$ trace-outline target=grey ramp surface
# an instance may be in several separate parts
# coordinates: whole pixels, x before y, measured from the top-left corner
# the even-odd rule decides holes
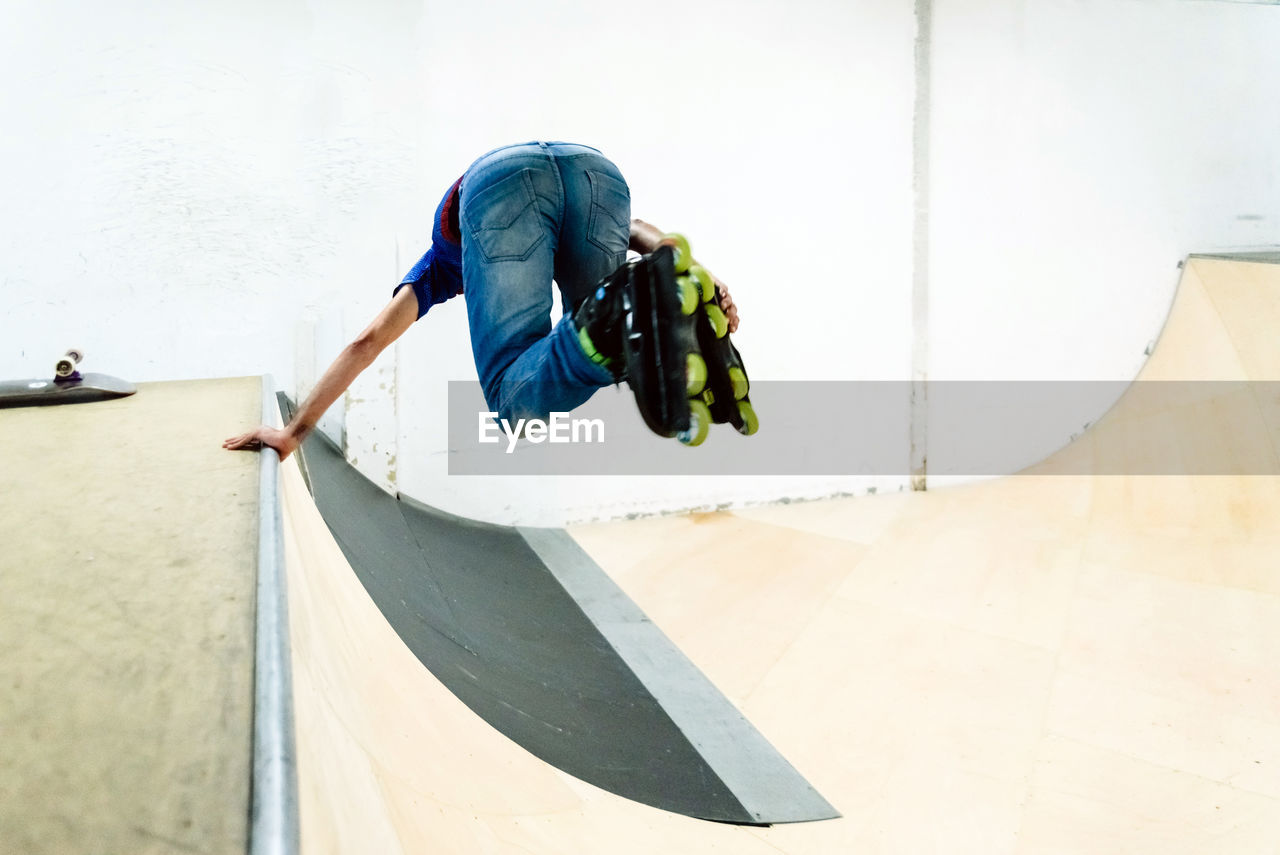
[[[543,532],[537,551],[518,529],[470,521],[387,495],[348,465],[337,448],[320,435],[312,435],[301,451],[314,500],[361,582],[402,640],[437,678],[484,720],[543,760],[596,786],[645,804],[694,817],[730,823],[762,824],[831,818],[838,815],[740,715],[725,715],[732,707],[688,661],[664,648],[655,661],[693,671],[694,677],[668,679],[659,698],[612,642],[631,634],[631,652],[650,653],[648,642],[665,638],[627,601],[633,617],[610,638],[567,590],[539,553],[556,542],[556,533]],[[580,593],[593,572],[607,581],[599,567],[583,565],[581,553],[570,562]],[[615,612],[622,607],[616,589],[605,599]],[[663,705],[679,697],[676,710]]]
[[[1245,250],[1211,253],[1195,253],[1190,256],[1193,258],[1200,258],[1241,261],[1247,262],[1273,264],[1280,264],[1280,248]]]
[[[750,723],[708,679],[594,561],[568,533],[560,529],[520,529],[521,533],[568,592],[718,775],[728,785],[747,811],[761,823],[799,822],[839,817],[838,813]]]

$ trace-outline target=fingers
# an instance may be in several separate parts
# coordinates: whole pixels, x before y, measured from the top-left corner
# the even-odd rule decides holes
[[[227,450],[238,450],[242,449],[257,450],[261,449],[262,445],[262,441],[259,437],[259,432],[255,430],[224,440],[221,446]]]
[[[729,324],[729,331],[732,333],[737,331],[739,323],[739,317],[736,305],[726,286],[717,278],[715,281],[720,294],[720,305],[725,314]]]
[[[259,451],[267,447],[275,449],[283,462],[296,448],[298,444],[297,440],[279,430],[266,426],[260,426],[254,430],[223,441],[222,447],[227,450],[244,450]]]

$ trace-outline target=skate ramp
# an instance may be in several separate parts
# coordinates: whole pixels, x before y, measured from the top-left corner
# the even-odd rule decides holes
[[[1160,437],[1160,424],[1220,425],[1220,401],[1192,396],[1119,403],[1078,441],[1023,475],[969,487],[578,527],[570,532],[580,546],[845,817],[838,820],[761,828],[704,822],[638,803],[585,783],[525,751],[485,722],[436,679],[398,637],[353,573],[291,463],[283,473],[294,654],[303,843],[305,852],[646,852],[824,853],[1268,852],[1280,834],[1280,673],[1280,579],[1272,571],[1279,548],[1280,483],[1266,464],[1275,455],[1274,404],[1265,384],[1280,370],[1280,267],[1194,258],[1187,265],[1167,327],[1140,378],[1245,382],[1252,405],[1230,396],[1231,412],[1255,414],[1243,430],[1224,424],[1216,440],[1241,467],[1234,475],[1081,475],[1082,460],[1114,473],[1108,455],[1140,436]]]
[[[255,553],[259,524],[259,462],[254,455],[230,455],[219,448],[222,427],[259,420],[263,413],[260,377],[194,383],[146,383],[135,396],[114,401],[0,410],[0,738],[0,852],[27,855],[78,853],[245,852],[251,833],[251,773],[255,765]]]
[[[1280,423],[1280,341],[1271,325],[1280,315],[1280,290],[1276,286],[1277,264],[1234,258],[1193,257],[1185,264],[1176,299],[1151,358],[1129,390],[1087,433],[1028,472],[1034,474],[1078,473],[1113,475],[1280,475],[1277,434]]]
[[[561,530],[513,528],[462,519],[384,493],[347,464],[340,451],[321,435],[312,435],[298,454],[316,505],[359,580],[389,624],[418,659],[474,713],[538,757],[579,778],[648,805],[704,819],[755,824],[820,820],[839,815]]]
[[[1173,397],[1124,398],[1078,441],[1021,476],[967,487],[577,527],[572,538],[793,766],[845,816],[830,821],[761,827],[700,821],[624,798],[557,769],[489,725],[433,676],[393,630],[341,553],[291,460],[283,469],[303,852],[396,852],[959,853],[1271,853],[1280,834],[1280,673],[1279,485],[1273,471],[1280,267],[1193,258],[1142,380],[1194,380]],[[0,849],[7,851],[239,851],[250,801],[245,580],[252,576],[257,461],[216,447],[260,409],[256,377],[241,387],[229,381],[145,385],[134,398],[73,409],[0,413],[6,452],[0,601],[4,687],[0,716],[9,749],[0,765]],[[1216,437],[1214,475],[1117,475],[1116,450],[1196,470],[1195,433]]]

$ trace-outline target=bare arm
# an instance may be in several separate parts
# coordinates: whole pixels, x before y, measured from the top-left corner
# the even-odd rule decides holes
[[[663,241],[664,233],[655,226],[640,219],[633,219],[631,223],[629,248],[637,253],[646,254],[653,252]]]
[[[282,460],[292,453],[311,432],[322,415],[356,378],[385,348],[396,340],[417,319],[417,303],[413,288],[407,287],[402,289],[363,332],[343,350],[322,376],[310,394],[283,429],[263,426],[224,441],[223,448],[231,450],[245,449],[256,450],[265,445],[276,449]]]
[[[629,249],[641,254],[648,254],[664,243],[669,243],[664,237],[665,233],[652,224],[639,219],[633,219],[631,223]],[[739,317],[737,308],[724,282],[712,273],[712,278],[720,294],[720,305],[728,320],[730,332],[736,332],[739,324]]]

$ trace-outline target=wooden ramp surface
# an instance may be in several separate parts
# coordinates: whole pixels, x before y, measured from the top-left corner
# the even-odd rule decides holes
[[[220,449],[220,438],[261,416],[260,379],[143,384],[135,396],[108,402],[0,411],[0,726],[0,852],[18,855],[101,853],[243,853],[248,839],[253,679],[253,615],[258,523],[258,463],[254,455],[231,455]]]
[[[1117,446],[1133,455],[1132,434],[1160,437],[1159,424],[1219,419],[1223,402],[1185,397],[1123,401],[1082,439],[1028,474],[962,488],[581,527],[572,533],[595,559],[842,813],[840,820],[763,828],[715,825],[643,807],[575,780],[529,755],[483,723],[436,681],[394,635],[344,562],[292,465],[283,470],[305,853],[708,853],[816,855],[835,853],[1100,853],[1274,854],[1280,837],[1280,548],[1280,480],[1258,461],[1275,454],[1274,401],[1260,385],[1252,402],[1230,401],[1259,415],[1238,435],[1227,421],[1219,440],[1242,475],[1085,475],[1089,458],[1111,471]],[[1280,375],[1280,267],[1199,259],[1189,261],[1170,320],[1142,379],[1264,381]]]

